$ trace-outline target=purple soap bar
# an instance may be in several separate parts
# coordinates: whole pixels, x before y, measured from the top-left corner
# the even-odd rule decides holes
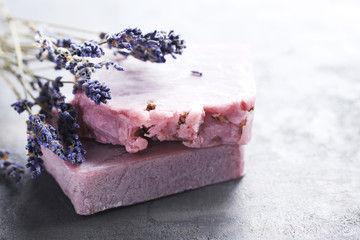
[[[256,92],[250,64],[248,60],[248,49],[240,46],[208,46],[189,46],[182,56],[178,56],[176,60],[170,57],[165,64],[159,64],[140,61],[132,57],[115,59],[125,68],[125,72],[111,71],[102,69],[97,71],[92,78],[106,83],[111,89],[112,98],[107,104],[96,105],[82,93],[77,93],[74,102],[81,113],[83,123],[87,126],[87,131],[83,132],[83,136],[94,138],[99,142],[125,145],[127,151],[133,153],[147,148],[148,143],[147,138],[163,141],[181,141],[185,146],[197,148],[208,147],[225,144],[246,144],[250,139]],[[202,76],[191,72],[195,70],[202,72]]]
[[[70,199],[74,206],[76,213],[82,215],[88,215],[111,208],[129,205],[177,193],[211,184],[233,179],[240,178],[243,174],[243,147],[238,145],[221,145],[209,148],[188,148],[177,142],[151,143],[146,150],[133,154],[127,152],[123,146],[107,145],[84,139],[84,147],[88,151],[86,160],[81,166],[74,166],[60,159],[50,151],[42,148],[45,168],[56,180],[64,192]]]

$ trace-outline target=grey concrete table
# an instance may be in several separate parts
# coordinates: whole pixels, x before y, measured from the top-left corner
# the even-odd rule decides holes
[[[242,2],[232,1],[205,1],[169,3],[165,1],[137,2],[104,1],[101,5],[84,1],[59,1],[54,5],[49,1],[7,1],[9,9],[17,16],[53,22],[59,21],[85,28],[93,28],[114,31],[129,26],[136,26],[150,30],[155,28],[168,29],[173,28],[191,43],[234,43],[243,42],[252,45],[254,71],[258,89],[253,140],[247,147],[246,159],[247,175],[241,180],[226,182],[136,205],[107,211],[86,217],[76,215],[71,204],[51,176],[45,174],[33,182],[27,173],[21,187],[18,189],[0,179],[0,239],[360,239],[360,26],[360,5],[358,1],[277,1],[273,3],[258,0]],[[13,151],[13,158],[25,164],[25,116],[20,117],[8,107],[16,98],[4,87],[4,82],[0,78],[0,146]]]

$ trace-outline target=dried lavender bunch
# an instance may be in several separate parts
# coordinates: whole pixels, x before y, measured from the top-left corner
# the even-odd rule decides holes
[[[31,176],[35,178],[43,172],[42,147],[50,150],[65,161],[69,160],[71,164],[79,165],[85,161],[84,153],[86,153],[76,132],[78,115],[77,110],[69,103],[65,101],[66,97],[62,94],[61,90],[64,84],[73,84],[73,93],[82,92],[97,105],[107,103],[111,98],[111,91],[106,85],[92,78],[92,74],[97,70],[103,68],[108,70],[125,71],[116,61],[109,61],[104,58],[105,52],[104,48],[108,48],[115,54],[119,53],[125,56],[131,56],[143,61],[162,63],[166,62],[165,55],[171,55],[174,59],[177,54],[181,55],[186,43],[172,31],[168,33],[161,31],[155,31],[144,35],[139,28],[129,28],[114,34],[95,33],[99,40],[86,40],[75,37],[62,37],[54,31],[49,33],[37,27],[34,22],[16,19],[3,10],[3,17],[1,21],[9,26],[9,32],[0,31],[0,73],[19,99],[11,105],[18,113],[28,112],[29,116],[27,123],[27,140],[28,162],[26,167],[30,169]],[[40,63],[53,63],[50,67],[56,70],[62,70],[73,75],[72,80],[65,80],[61,75],[55,79],[40,75],[30,67],[35,59]],[[20,83],[24,94],[20,94],[15,85],[4,72]],[[51,124],[56,123],[57,131]],[[0,5],[0,11],[5,7]],[[13,38],[8,38],[9,33]],[[38,113],[33,110],[38,108]]]

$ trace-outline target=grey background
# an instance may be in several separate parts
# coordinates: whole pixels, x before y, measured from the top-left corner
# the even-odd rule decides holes
[[[76,215],[70,202],[52,178],[46,174],[33,181],[27,172],[22,185],[18,189],[0,178],[0,239],[267,239],[360,239],[360,26],[360,1],[284,1],[142,1],[6,1],[6,3],[14,15],[32,19],[75,25],[83,28],[116,31],[129,26],[136,26],[149,31],[155,29],[174,29],[190,43],[246,43],[252,46],[252,58],[258,91],[252,142],[246,148],[246,175],[243,179],[214,185],[195,190],[128,207],[115,209],[86,217]],[[25,115],[20,117],[8,107],[16,99],[8,89],[0,87],[0,146],[13,152],[12,158],[25,164]],[[0,86],[5,86],[4,81],[0,78]]]

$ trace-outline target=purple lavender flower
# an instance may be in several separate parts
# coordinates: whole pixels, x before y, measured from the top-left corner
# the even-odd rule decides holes
[[[42,106],[47,107],[47,111],[51,110],[54,106],[58,111],[58,124],[59,132],[66,148],[65,151],[63,147],[58,136],[57,136],[55,128],[45,122],[45,115],[30,115],[28,123],[28,144],[25,146],[29,153],[29,157],[27,167],[30,168],[31,176],[34,178],[41,174],[43,170],[42,161],[40,157],[42,154],[40,146],[43,146],[49,149],[65,161],[68,159],[73,164],[80,164],[86,159],[82,156],[87,152],[81,147],[81,143],[75,129],[79,127],[77,123],[78,112],[76,110],[71,104],[64,102],[65,97],[59,91],[63,84],[61,81],[61,77],[57,77],[51,87],[50,82],[42,83],[40,79],[38,84],[41,89],[40,96],[38,100],[43,103]]]
[[[39,78],[35,79],[37,80],[37,84],[40,90],[39,95],[36,99],[36,101],[40,106],[41,107],[40,114],[44,114],[47,117],[51,117],[51,112],[55,106],[57,101],[66,97],[60,93],[60,88],[63,87],[63,83],[61,81],[62,77],[57,77],[53,83],[52,81],[52,85],[50,85],[50,81],[46,81],[44,84],[42,81],[43,80]]]
[[[106,85],[100,83],[99,81],[95,80],[93,81],[88,81],[83,85],[84,91],[86,96],[95,102],[95,104],[99,105],[101,101],[104,105],[107,101],[107,100],[111,99],[110,90]]]
[[[49,149],[63,160],[66,160],[64,153],[63,147],[60,142],[55,129],[49,124],[45,123],[45,115],[41,114],[37,115],[30,115],[27,124],[27,129],[29,136],[36,136],[37,143],[40,145]]]
[[[75,94],[76,94],[77,91],[83,92],[84,90],[85,89],[83,87],[84,83],[88,81],[87,79],[80,79],[78,80],[77,80],[73,87],[73,89],[72,93]]]
[[[30,174],[32,178],[35,178],[39,176],[44,170],[43,163],[45,162],[42,159],[37,156],[29,156],[28,161],[27,159],[28,163],[26,165],[27,168],[30,168]]]
[[[50,81],[47,81],[44,85],[40,79],[38,79],[38,85],[41,90],[40,95],[37,99],[41,106],[45,108],[45,112],[48,113],[55,107],[58,112],[58,129],[66,150],[62,146],[59,141],[59,139],[54,128],[50,125],[41,125],[41,122],[44,122],[44,119],[40,114],[39,119],[31,115],[29,119],[28,130],[29,134],[27,148],[31,156],[36,156],[38,157],[42,155],[40,145],[48,148],[65,161],[67,157],[71,163],[79,165],[85,160],[83,156],[86,152],[81,146],[81,143],[75,129],[79,127],[77,123],[78,113],[72,105],[64,102],[65,97],[60,92],[60,88],[64,85],[61,81],[61,77],[57,77],[50,87]],[[49,113],[47,116],[50,117]]]
[[[83,62],[78,62],[74,67],[73,71],[72,71],[76,78],[81,78],[90,79],[92,74],[95,70],[95,64],[91,62],[87,61],[81,61]]]
[[[50,83],[48,80],[44,85],[41,80],[38,77],[37,82],[40,89],[39,95],[36,99],[36,101],[39,105],[41,107],[40,114],[44,114],[47,117],[51,117],[51,112],[53,108],[54,104],[52,97],[53,95],[53,90],[51,86],[50,87]]]
[[[28,135],[26,149],[28,152],[28,156],[26,167],[29,168],[31,177],[35,178],[41,174],[44,169],[43,164],[43,160],[39,157],[43,155],[43,154],[41,150],[40,144],[37,138],[37,137],[38,136],[33,133],[28,131]]]
[[[43,55],[46,51],[46,49],[44,48],[40,48],[39,52],[34,56],[38,59],[38,60],[42,62],[43,60],[42,55],[43,57]]]
[[[59,133],[61,136],[66,148],[65,154],[67,158],[71,163],[71,164],[75,164],[80,165],[86,159],[82,156],[87,152],[82,148],[81,149],[82,144],[79,140],[79,136],[77,135],[75,130],[80,126],[77,123],[78,114],[77,110],[70,104],[61,101],[57,103],[57,107],[59,115],[58,124]]]
[[[7,178],[12,178],[17,183],[21,180],[21,176],[24,172],[23,167],[15,162],[10,160],[6,160],[4,161],[0,161],[0,173],[4,174]]]
[[[56,39],[56,43],[55,44],[59,47],[66,48],[70,48],[71,44],[75,44],[71,38],[58,38],[60,39]]]
[[[57,76],[59,77],[56,77],[54,82],[53,83],[53,88],[54,90],[59,92],[61,87],[65,86],[64,85],[61,81],[62,77],[61,76]]]
[[[26,144],[25,148],[28,152],[30,155],[41,156],[42,156],[42,153],[40,145],[37,140],[36,137],[37,136],[33,134],[29,134],[27,140],[27,146]]]
[[[60,47],[58,48],[57,48],[55,52],[56,54],[54,59],[56,64],[55,70],[56,69],[58,69],[59,70],[63,68],[67,62],[68,60],[68,58],[71,54],[69,50],[65,48]]]
[[[61,101],[57,103],[57,107],[59,115],[58,125],[59,131],[60,132],[64,131],[68,131],[69,127],[72,130],[74,130],[80,126],[76,123],[78,116],[78,111],[74,108],[72,104],[68,103],[63,102],[65,101]],[[73,140],[71,139],[75,138],[71,136],[70,139],[66,138],[63,138],[63,140],[66,145],[70,145],[74,144]],[[65,127],[66,129],[63,128]]]
[[[0,173],[5,175],[7,178],[11,178],[12,179],[17,183],[21,180],[21,176],[24,172],[24,168],[20,165],[13,161],[8,159],[8,157],[10,153],[7,151],[0,150]]]
[[[27,108],[31,109],[32,106],[34,106],[34,103],[29,101],[26,99],[21,99],[23,100],[19,100],[12,104],[11,107],[13,107],[15,111],[17,111],[19,114],[28,109]]]
[[[160,31],[156,31],[144,35],[143,38],[139,39],[130,54],[135,57],[141,60],[145,61],[149,61],[158,63],[162,63],[166,62],[165,55],[170,54],[174,59],[176,54],[182,54],[182,49],[186,48],[184,40],[181,40],[179,36],[174,34],[174,31],[170,31],[168,35],[166,35],[166,32]]]
[[[65,69],[70,71],[73,75],[74,73],[73,71],[77,65],[78,64],[84,60],[84,59],[80,57],[75,55],[76,56],[73,56],[68,62],[67,61],[65,65]]]
[[[111,95],[110,90],[104,83],[101,84],[100,82],[96,80],[92,81],[85,79],[79,79],[74,86],[73,93],[75,94],[77,91],[84,92],[87,97],[95,102],[98,106],[101,102],[105,104],[107,101],[111,99]]]
[[[184,48],[186,48],[185,43],[185,41],[181,39],[179,35],[175,35],[173,30],[171,30],[167,36],[160,42],[161,46],[161,51],[162,51],[164,55],[168,54],[172,55],[173,58],[177,58],[173,55],[175,54],[179,54],[181,55]]]
[[[110,49],[113,48],[124,49],[128,50],[130,55],[141,60],[145,61],[149,61],[158,63],[162,63],[166,62],[165,55],[170,54],[174,59],[176,54],[182,54],[183,49],[186,48],[184,40],[181,40],[179,36],[174,34],[174,31],[170,31],[167,35],[164,31],[155,31],[142,36],[140,29],[133,29],[129,28],[121,32],[112,35],[106,34],[108,35],[103,36],[106,40]],[[120,51],[121,54],[125,55],[128,53]]]
[[[73,74],[74,74],[76,78],[83,78],[90,79],[92,74],[95,70],[95,64],[86,59],[84,59],[76,55],[72,57],[70,61],[68,61],[65,65],[65,69],[68,70]]]
[[[41,61],[43,61],[43,59],[42,55],[46,52],[47,52],[47,59],[53,62],[56,57],[55,50],[53,46],[52,45],[53,43],[49,40],[45,38],[41,41],[37,41],[40,46],[40,50],[38,54],[36,54],[36,58]]]
[[[138,39],[141,38],[141,34],[142,34],[141,30],[137,28],[128,28],[123,31],[111,35],[107,35],[103,36],[107,41],[109,49],[113,48],[126,49],[130,51],[133,49],[133,46]]]
[[[100,58],[100,57],[104,55],[104,52],[102,48],[97,44],[93,42],[92,42],[87,41],[82,44],[79,45],[75,44],[71,44],[72,51],[72,55],[76,55],[82,57]]]
[[[52,45],[52,42],[49,40],[48,39],[44,39],[42,43],[42,47],[48,51],[48,53],[53,54],[54,54],[54,49]]]
[[[80,142],[81,141],[76,141],[76,144],[79,144],[79,146],[71,146],[67,149],[66,153],[69,160],[71,164],[73,164],[80,165],[83,161],[84,163],[85,159],[83,155],[87,152],[80,146],[82,146]]]

